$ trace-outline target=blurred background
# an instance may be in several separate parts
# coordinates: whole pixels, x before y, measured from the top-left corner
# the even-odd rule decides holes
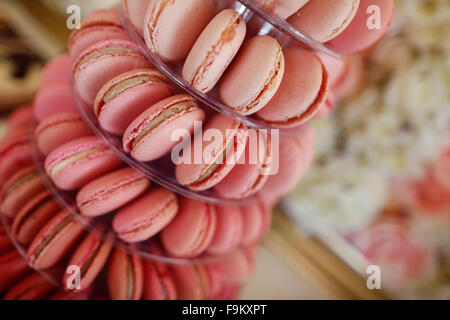
[[[337,93],[343,98],[329,118],[316,121],[318,140],[314,165],[295,191],[281,202],[274,217],[274,225],[259,253],[256,274],[244,290],[241,298],[258,299],[327,299],[350,298],[450,299],[450,0],[398,0],[395,21],[388,35],[368,51],[352,57],[354,78]],[[93,9],[113,6],[118,0],[0,0],[0,138],[4,131],[4,121],[10,111],[26,103],[31,103],[38,88],[41,68],[47,60],[65,51],[69,31],[66,27],[66,9],[71,4],[80,5],[84,16]],[[374,264],[381,267],[382,290],[368,290],[366,283],[368,276],[367,267]]]

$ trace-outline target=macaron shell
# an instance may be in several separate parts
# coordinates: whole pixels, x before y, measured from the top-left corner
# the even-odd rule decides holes
[[[98,94],[95,102],[94,109],[99,118],[99,122],[103,129],[115,135],[122,135],[133,120],[137,117],[149,107],[158,102],[170,96],[173,91],[173,87],[169,84],[169,80],[156,70],[146,69],[134,70],[118,76],[110,81],[102,88]],[[161,79],[161,82],[148,81],[144,83],[138,83],[134,86],[120,93],[103,105],[103,100],[108,91],[116,85],[120,85],[120,81],[126,81],[134,77],[140,76],[152,76]]]
[[[150,181],[139,172],[131,168],[127,167],[107,174],[91,182],[83,187],[79,192],[76,199],[79,208],[82,214],[91,217],[99,216],[117,209],[141,195],[150,185]]]
[[[278,16],[283,19],[287,18],[296,12],[302,7],[310,0],[257,0],[260,4],[266,7],[266,9],[271,11]]]
[[[337,37],[326,44],[333,48],[345,52],[355,52],[364,50],[373,45],[386,34],[394,18],[395,6],[395,0],[360,0],[360,4],[357,12],[354,18],[348,27]],[[370,29],[367,26],[369,22],[369,17],[377,18],[379,13],[380,24],[380,28]],[[374,10],[372,6],[375,6],[378,11],[372,11]],[[374,23],[373,19],[371,22]]]
[[[209,204],[185,198],[182,198],[180,202],[180,209],[177,215],[167,227],[161,232],[161,238],[165,249],[172,255],[179,257],[186,257],[188,258],[197,256],[204,252],[211,242],[213,238],[216,228],[216,212],[214,207]]]
[[[15,218],[12,225],[12,233],[18,242],[23,245],[28,245],[38,233],[53,216],[60,211],[59,205],[53,200],[51,195],[46,190],[33,198],[23,207]]]
[[[150,2],[149,0],[123,0],[123,6],[126,17],[128,17],[134,27],[139,33],[142,37],[143,33],[143,30],[145,19],[146,12]]]
[[[109,261],[107,277],[108,281],[109,297],[114,300],[138,300],[142,297],[143,289],[144,276],[143,269],[143,263],[140,257],[135,254],[130,255],[120,249],[116,248],[113,251]]]
[[[50,282],[39,273],[35,272],[30,275],[22,280],[18,283],[6,293],[3,299],[8,300],[39,300],[43,299],[49,295],[56,288]]]
[[[275,39],[269,36],[256,36],[245,41],[238,54],[231,65],[227,70],[221,80],[220,87],[220,95],[224,103],[236,111],[244,115],[249,115],[255,113],[264,107],[274,95],[278,89],[282,80],[284,72],[284,59],[281,47]]]
[[[355,54],[348,54],[347,57],[345,69],[341,76],[336,82],[332,89],[336,99],[339,101],[351,96],[357,92],[360,89],[363,77],[363,64],[362,59],[359,55]]]
[[[209,295],[209,285],[208,276],[205,269],[203,265],[199,264],[191,263],[193,264],[177,265],[171,265],[170,270],[173,276],[175,282],[179,300],[201,300],[206,299]]]
[[[113,222],[113,228],[122,240],[133,243],[147,240],[156,234],[169,224],[178,212],[178,201],[176,195],[167,189],[157,188],[140,197],[139,199],[121,209],[114,217]]]
[[[336,103],[336,100],[334,94],[330,91],[328,94],[327,98],[325,100],[322,104],[317,113],[315,116],[317,118],[322,118],[326,117],[332,112],[335,107]]]
[[[97,94],[106,83],[113,78],[123,73],[134,69],[147,68],[151,68],[151,64],[140,52],[133,42],[121,40],[108,40],[90,47],[81,53],[74,65],[74,87],[79,96],[88,104],[93,105]],[[126,51],[104,54],[88,60],[84,60],[90,55],[103,49],[105,50],[108,48],[121,48]]]
[[[246,27],[245,23],[240,17],[238,13],[230,9],[225,9],[215,16],[214,18],[202,32],[192,48],[185,62],[182,72],[184,79],[189,82],[192,86],[205,93],[211,90],[216,84],[237,53],[244,39],[246,32]]]
[[[236,248],[241,240],[243,229],[243,222],[241,213],[239,207],[232,207],[216,206],[217,216],[217,227],[211,243],[207,249],[207,253],[214,255],[221,255],[229,252]]]
[[[263,214],[262,210],[264,210],[264,206],[261,204],[256,204],[248,206],[241,208],[241,213],[243,224],[243,230],[242,235],[240,240],[240,244],[244,245],[248,245],[253,243],[257,241],[262,231],[261,231],[264,227]]]
[[[0,292],[4,292],[6,290],[28,272],[30,271],[26,261],[20,254],[16,249],[14,249],[0,256]]]
[[[220,262],[225,273],[225,279],[227,279],[227,283],[238,285],[242,285],[250,276],[253,272],[254,268],[254,256],[253,249],[247,248],[243,248],[238,250],[231,255],[225,258]]]
[[[357,12],[360,0],[311,0],[306,4],[296,13],[287,20],[293,27],[302,32],[305,33],[318,42],[326,42],[337,37],[351,22]]]
[[[70,55],[66,54],[62,54],[54,58],[47,62],[42,71],[41,80],[41,88],[53,85],[60,84],[69,84],[69,74],[71,73],[72,65],[72,61]]]
[[[226,285],[225,273],[220,263],[205,263],[204,268],[208,277],[209,287],[209,294],[208,299],[214,299],[223,289]]]
[[[12,111],[8,117],[7,122],[7,126],[8,130],[10,130],[16,128],[24,127],[28,127],[33,119],[33,106],[31,105],[24,105]]]
[[[215,1],[211,0],[193,0],[189,1],[181,0],[151,0],[147,9],[144,26],[144,37],[148,48],[163,60],[168,61],[175,61],[180,60],[186,57],[200,34],[213,17],[215,12]]]
[[[77,108],[73,98],[71,90],[69,85],[65,83],[50,85],[41,89],[36,96],[34,102],[34,113],[35,117],[38,122],[58,113],[68,111],[77,112]]]
[[[169,269],[167,265],[163,263],[149,260],[144,261],[144,292],[143,297],[147,300],[176,300],[177,298],[176,288]]]
[[[47,118],[40,122],[35,131],[35,137],[38,148],[44,155],[48,155],[52,151],[58,147],[70,141],[80,138],[92,135],[92,132],[83,120],[81,116],[78,112],[61,112]]]
[[[316,54],[321,60],[327,71],[328,75],[328,79],[329,85],[331,88],[335,85],[342,75],[344,73],[346,65],[346,60],[338,59],[332,57],[328,55],[321,52],[316,52]]]

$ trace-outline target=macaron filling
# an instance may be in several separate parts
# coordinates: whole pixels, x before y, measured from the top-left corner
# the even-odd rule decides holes
[[[50,171],[50,175],[53,177],[57,175],[58,173],[71,164],[83,159],[83,158],[87,158],[91,156],[96,153],[99,153],[108,149],[104,146],[98,146],[100,147],[95,147],[85,151],[77,153],[60,161],[53,166]]]
[[[14,227],[15,230],[20,230],[22,226],[26,223],[26,221],[34,216],[40,210],[52,202],[52,199],[50,198],[46,198],[45,200],[41,202],[30,210],[27,214],[23,219],[21,219],[20,223],[15,226]],[[16,234],[18,233],[17,231]]]
[[[85,64],[91,60],[99,58],[103,56],[110,55],[120,54],[125,53],[131,53],[137,55],[141,55],[139,52],[133,49],[121,46],[112,46],[110,47],[102,48],[95,51],[89,54],[88,54],[79,61],[76,67],[77,71],[78,70],[82,67],[81,66]]]
[[[128,281],[127,292],[127,300],[129,300],[133,299],[134,293],[134,281],[135,283],[134,269],[133,260],[131,256],[129,255],[127,255],[127,277]]]
[[[83,264],[80,270],[80,274],[81,276],[85,275],[89,268],[92,264],[95,258],[99,252],[102,245],[102,243],[99,239],[94,249],[87,259]]]
[[[47,245],[49,243],[56,237],[59,232],[63,229],[72,221],[72,217],[67,217],[60,223],[57,226],[53,231],[48,234],[38,247],[35,252],[35,258],[36,260]]]
[[[33,171],[23,176],[13,183],[7,191],[6,191],[4,196],[3,199],[7,196],[11,194],[13,192],[20,186],[33,178],[38,176],[38,173],[35,171]]]

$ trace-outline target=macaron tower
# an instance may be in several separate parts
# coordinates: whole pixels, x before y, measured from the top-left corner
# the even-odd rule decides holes
[[[323,0],[255,1],[247,8],[239,1],[226,8],[220,0],[124,0],[118,7],[92,12],[72,34],[68,44],[69,52],[49,62],[43,72],[41,89],[32,105],[16,111],[8,121],[8,133],[0,142],[0,215],[5,225],[0,230],[0,295],[7,299],[143,299],[162,300],[185,299],[234,299],[253,270],[257,245],[271,225],[271,210],[280,197],[292,190],[308,169],[314,158],[315,132],[310,120],[331,113],[335,101],[349,94],[360,79],[361,65],[356,54],[343,61],[329,56],[332,47],[347,53],[368,47],[384,34],[379,31],[369,36],[361,31],[361,16],[367,4],[364,0],[327,1]],[[288,24],[309,35],[324,53],[300,44],[294,36],[280,33],[278,24]],[[382,25],[386,30],[392,19],[394,2],[385,1]],[[323,12],[318,9],[322,4],[329,8]],[[73,273],[79,273],[79,281],[74,281]],[[262,33],[261,25],[272,26]]]

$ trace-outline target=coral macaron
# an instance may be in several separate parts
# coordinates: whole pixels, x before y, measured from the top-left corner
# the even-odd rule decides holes
[[[182,94],[170,97],[159,102],[149,108],[136,118],[127,129],[123,137],[123,143],[125,151],[130,152],[133,158],[139,161],[151,161],[160,158],[170,151],[178,142],[171,137],[175,130],[184,130],[191,135],[194,130],[195,121],[203,121],[205,117],[205,113],[198,105],[195,99],[190,96]]]
[[[81,189],[77,195],[76,199],[79,210],[84,215],[91,217],[100,216],[117,209],[141,195],[150,185],[150,180],[144,177],[142,173],[128,167],[112,172],[100,177],[86,185]]]
[[[158,71],[151,69],[139,69],[127,72],[114,78],[104,85],[97,95],[94,105],[94,112],[97,117],[102,128],[111,133],[117,135],[122,135],[133,120],[149,107],[157,102],[170,96],[174,88],[170,85],[169,80]]]
[[[170,223],[178,211],[178,201],[176,195],[167,189],[159,188],[150,191],[117,212],[113,220],[113,228],[120,238],[126,242],[133,243],[147,240],[159,232]]]
[[[79,188],[105,173],[118,168],[122,163],[120,159],[116,157],[113,153],[98,137],[90,136],[71,141],[61,146],[54,150],[46,157],[45,164],[45,170],[57,187],[63,190],[74,190]]]

